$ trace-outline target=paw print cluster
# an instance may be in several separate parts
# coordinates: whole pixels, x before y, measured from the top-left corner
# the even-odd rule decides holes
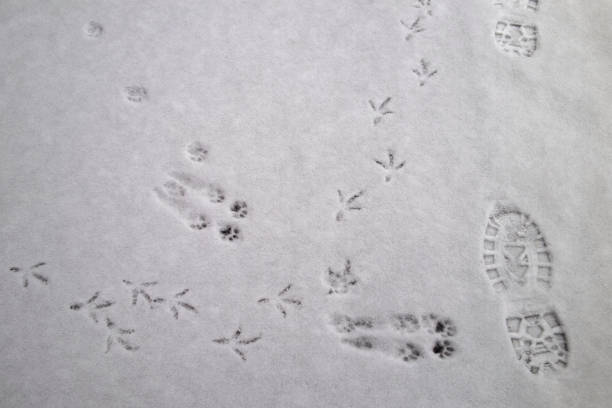
[[[446,359],[452,357],[457,349],[457,345],[449,338],[455,336],[457,332],[456,326],[450,318],[442,317],[432,313],[423,314],[420,318],[414,313],[392,313],[381,316],[353,316],[342,313],[333,313],[328,320],[328,326],[332,331],[341,336],[340,342],[354,350],[366,351],[372,354],[376,353],[396,360],[408,363],[430,356],[439,359]]]
[[[237,199],[230,200],[224,187],[216,183],[211,182],[192,171],[181,171],[175,170],[168,173],[170,180],[165,181],[162,185],[154,188],[157,199],[169,209],[180,220],[191,230],[200,231],[205,230],[211,227],[215,228],[218,238],[225,242],[237,242],[243,238],[243,228],[239,225],[249,214],[249,208],[245,200]],[[188,144],[185,148],[185,158],[196,165],[202,165],[208,160],[210,150],[208,146],[201,142],[195,141]]]

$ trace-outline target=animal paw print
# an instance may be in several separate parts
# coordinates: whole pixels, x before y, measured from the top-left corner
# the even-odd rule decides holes
[[[386,162],[376,159],[373,161],[377,164],[383,168],[386,172],[385,178],[385,182],[390,182],[392,178],[392,174],[396,172],[404,167],[406,162],[405,160],[398,164],[395,164],[395,155],[392,150],[388,150],[388,157]]]
[[[354,211],[358,211],[362,209],[361,205],[357,204],[357,200],[364,194],[363,190],[357,192],[347,199],[344,195],[341,190],[337,190],[338,195],[339,203],[341,207],[336,214],[336,221],[340,222],[344,220],[347,212]]]
[[[396,350],[396,355],[403,361],[409,363],[418,360],[419,358],[423,358],[423,351],[419,346],[414,343],[410,342],[402,342],[400,346]]]
[[[208,156],[208,148],[199,141],[195,141],[188,144],[186,148],[186,155],[188,159],[194,162],[202,162],[206,160]]]
[[[329,325],[335,331],[340,334],[347,334],[355,332],[357,330],[372,330],[380,326],[380,322],[376,319],[369,316],[353,317],[340,313],[334,313],[331,317]]]
[[[442,336],[443,337],[450,337],[455,335],[457,331],[456,327],[453,321],[448,318],[444,318],[432,313],[433,314],[427,314],[422,317],[423,324],[429,333]]]
[[[69,308],[74,311],[86,310],[89,316],[95,323],[99,323],[98,316],[99,311],[111,307],[115,303],[114,301],[102,299],[100,297],[100,291],[96,291],[86,302],[75,302],[70,305]]]
[[[374,350],[379,348],[378,345],[379,341],[376,337],[372,336],[364,335],[351,338],[342,338],[341,343],[352,347],[361,350]]]
[[[173,315],[173,316],[177,321],[179,318],[179,309],[183,309],[193,313],[197,313],[197,309],[192,305],[180,299],[184,296],[189,292],[189,289],[185,289],[174,294],[168,301],[169,308]]]
[[[421,26],[422,17],[418,17],[415,19],[410,23],[406,23],[405,21],[401,20],[400,19],[400,24],[404,26],[407,30],[407,33],[405,37],[405,41],[409,41],[417,34],[425,30],[426,29]]]
[[[246,202],[241,200],[235,200],[230,207],[230,210],[234,218],[245,218],[248,214],[248,207]]]
[[[414,314],[410,313],[397,313],[390,316],[390,323],[392,328],[397,331],[408,333],[413,333],[417,332],[420,328],[420,324],[418,318]]]
[[[89,21],[83,28],[84,33],[85,31],[85,35],[91,38],[97,38],[101,36],[103,34],[104,30],[103,26],[101,24],[94,21]]]
[[[241,239],[242,235],[240,228],[238,226],[231,224],[225,224],[220,227],[219,232],[220,236],[222,240],[231,242],[236,241]]]
[[[302,306],[302,302],[300,298],[294,297],[290,297],[286,296],[288,292],[292,289],[292,284],[290,283],[277,294],[276,298],[268,298],[266,297],[258,299],[257,303],[262,304],[274,304],[276,308],[281,314],[284,319],[287,315],[287,311],[284,305],[291,305],[298,308]]]
[[[240,327],[238,328],[231,337],[223,337],[212,340],[215,343],[223,345],[227,345],[232,348],[232,351],[238,355],[243,361],[247,361],[246,353],[243,349],[243,347],[254,343],[260,340],[262,337],[261,335],[249,338],[242,338],[242,331]]]
[[[377,114],[373,120],[373,125],[377,125],[383,120],[383,116],[393,114],[394,112],[388,109],[387,106],[391,101],[391,97],[387,97],[379,106],[373,100],[369,100],[368,102],[372,110]]]
[[[129,86],[124,88],[124,94],[126,99],[131,102],[136,103],[140,103],[148,99],[148,93],[147,89],[141,86]]]
[[[351,261],[347,258],[343,271],[335,271],[329,266],[326,276],[326,283],[329,287],[328,294],[345,294],[349,292],[350,288],[358,284],[359,280],[355,274],[352,271]]]
[[[431,69],[428,62],[424,59],[420,59],[420,67],[412,69],[412,71],[417,77],[419,82],[419,86],[424,86],[428,81],[432,77],[437,74],[438,71],[435,69]]]
[[[213,184],[211,184],[208,188],[207,193],[209,200],[213,203],[221,203],[225,200],[226,196],[225,192],[223,188],[217,185]]]
[[[16,267],[14,266],[9,268],[9,272],[18,273],[22,275],[22,279],[23,287],[26,288],[29,286],[29,278],[31,277],[43,284],[46,285],[49,283],[49,279],[44,275],[34,271],[41,267],[47,264],[44,262],[40,262],[32,266],[30,266],[28,270],[23,269],[20,267]]]
[[[455,353],[456,347],[450,340],[444,339],[442,340],[437,340],[432,348],[432,352],[436,355],[441,359],[445,359],[452,356]]]

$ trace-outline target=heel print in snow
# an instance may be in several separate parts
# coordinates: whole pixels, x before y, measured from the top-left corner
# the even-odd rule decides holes
[[[530,57],[533,55],[538,47],[538,31],[535,25],[522,22],[518,20],[504,18],[497,22],[494,35],[496,43],[501,50],[505,52],[512,53],[519,56]]]
[[[512,346],[519,361],[523,362],[530,372],[534,374],[565,368],[568,364],[569,344],[560,320],[552,308],[544,308],[537,310],[513,313],[506,318],[506,325]]]
[[[506,325],[512,346],[519,360],[525,364],[531,373],[536,374],[549,371],[554,371],[567,366],[569,347],[567,338],[560,319],[548,302],[547,293],[552,285],[552,255],[545,237],[538,225],[524,212],[513,204],[496,203],[488,219],[485,229],[483,243],[483,261],[485,273],[495,291],[503,295],[504,305],[507,311]]]

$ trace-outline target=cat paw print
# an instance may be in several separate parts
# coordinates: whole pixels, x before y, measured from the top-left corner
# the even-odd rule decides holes
[[[204,161],[208,158],[209,151],[208,147],[198,141],[193,141],[186,146],[185,151],[186,157],[191,161],[199,163]]]
[[[422,351],[421,347],[414,343],[410,342],[401,342],[399,346],[396,349],[396,356],[403,361],[409,363],[417,360],[424,357],[423,351]]]
[[[241,200],[236,200],[231,204],[230,209],[233,217],[238,219],[245,218],[248,214],[248,207],[246,202]]]
[[[222,224],[219,229],[219,234],[222,240],[232,242],[240,240],[242,238],[242,234],[241,230],[237,225],[231,224]]]
[[[390,326],[395,330],[399,332],[410,333],[415,333],[420,329],[420,325],[419,320],[417,316],[411,313],[395,313],[390,316],[389,319]]]
[[[450,340],[445,339],[441,340],[437,340],[432,348],[432,352],[441,359],[445,359],[452,356],[455,353],[456,347]]]
[[[454,336],[457,332],[456,326],[452,320],[448,318],[441,317],[435,314],[431,313],[422,316],[423,325],[430,334],[439,335],[443,337],[450,337]]]

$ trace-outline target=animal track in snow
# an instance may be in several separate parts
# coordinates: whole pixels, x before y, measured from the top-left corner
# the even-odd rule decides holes
[[[186,146],[185,151],[186,157],[190,160],[194,162],[202,162],[206,160],[208,156],[209,150],[205,145],[198,141],[193,141]]]
[[[270,304],[274,305],[276,309],[280,312],[284,319],[287,315],[287,310],[285,306],[292,306],[298,308],[302,306],[302,302],[301,298],[288,296],[288,292],[293,288],[291,283],[284,288],[278,292],[276,296],[271,298],[265,297],[258,299],[257,304]]]
[[[496,25],[494,36],[497,44],[502,51],[520,56],[531,57],[535,52],[538,46],[538,31],[535,25],[522,22],[515,19],[510,19],[506,18],[498,21]]]
[[[242,336],[242,331],[240,327],[238,328],[231,337],[223,337],[212,340],[214,342],[221,345],[226,345],[231,348],[233,352],[239,356],[243,361],[247,361],[246,353],[243,349],[244,347],[252,344],[260,340],[262,336],[260,335],[244,339]]]
[[[356,201],[366,192],[362,190],[359,191],[348,198],[346,198],[341,190],[337,190],[340,208],[337,212],[335,217],[338,222],[345,220],[346,213],[353,211],[358,211],[362,209],[361,205]]]
[[[386,173],[385,178],[385,182],[390,182],[393,174],[404,167],[406,162],[405,160],[398,164],[395,163],[395,155],[393,151],[389,149],[387,153],[388,158],[386,162],[378,159],[374,159],[374,162],[384,169]]]
[[[384,116],[389,115],[395,113],[386,107],[391,101],[392,97],[387,97],[383,102],[378,105],[372,100],[369,100],[368,102],[371,108],[375,113],[375,116],[373,120],[373,124],[378,125],[382,120]]]
[[[87,301],[81,302],[81,301],[70,304],[69,308],[74,311],[80,311],[82,310],[87,311],[88,316],[96,323],[100,322],[99,321],[98,314],[101,310],[106,309],[112,306],[115,302],[111,300],[107,300],[100,297],[100,291],[96,291]]]
[[[395,312],[382,315],[369,315],[353,316],[342,313],[335,313],[328,317],[328,328],[340,336],[340,344],[362,351],[377,351],[389,357],[406,362],[411,362],[427,356],[422,345],[426,343],[433,344],[429,350],[431,356],[442,359],[450,357],[455,353],[457,346],[448,338],[455,336],[457,331],[454,323],[451,319],[442,317],[432,313],[425,314],[419,318],[416,314],[404,312]]]
[[[431,70],[429,62],[422,58],[420,61],[420,66],[417,68],[415,68],[411,71],[417,76],[419,82],[419,86],[423,86],[427,83],[429,79],[436,75],[438,71],[435,69]]]
[[[339,295],[347,294],[351,288],[357,285],[359,281],[358,277],[352,272],[351,260],[347,259],[344,266],[343,270],[339,271],[335,271],[330,267],[328,268],[324,278],[324,283],[329,287],[328,294],[341,294]]]
[[[124,95],[127,101],[138,104],[148,99],[148,92],[146,88],[141,86],[128,86],[124,88]]]
[[[140,297],[142,297],[148,304],[151,309],[156,304],[163,302],[164,298],[154,297],[149,293],[149,289],[157,285],[159,283],[156,281],[147,281],[139,283],[135,283],[129,280],[123,279],[122,282],[131,289],[131,305],[136,306]]]
[[[568,365],[569,351],[569,343],[560,319],[548,299],[548,292],[552,285],[552,253],[541,229],[529,215],[512,203],[499,202],[494,205],[487,218],[483,240],[483,260],[484,272],[494,290],[501,295],[506,311],[506,324],[512,347],[518,359],[534,374],[559,370]]]
[[[417,34],[425,30],[426,29],[422,27],[422,17],[417,17],[417,18],[412,21],[413,22],[408,23],[402,20],[400,20],[400,24],[406,28],[407,29],[405,37],[405,41],[409,41]]]
[[[47,264],[44,262],[40,262],[36,264],[31,266],[27,269],[20,267],[13,266],[9,268],[9,271],[16,274],[21,274],[23,287],[26,288],[29,286],[29,279],[33,278],[46,286],[49,282],[49,279],[44,275],[36,271],[39,268]]]
[[[416,0],[416,1],[413,6],[414,7],[422,10],[424,14],[429,15],[429,16],[433,15],[433,9],[432,0]]]
[[[83,30],[86,36],[92,38],[97,38],[101,36],[104,32],[104,28],[101,24],[94,21],[89,21],[83,28]]]
[[[210,225],[211,221],[206,213],[201,210],[197,209],[185,199],[186,191],[181,185],[174,181],[170,181],[165,183],[162,187],[155,187],[153,190],[158,200],[174,213],[187,227],[193,230],[202,230],[206,228]]]
[[[135,345],[125,338],[127,336],[132,334],[136,331],[133,329],[124,329],[117,326],[111,319],[107,317],[105,323],[108,333],[106,343],[106,349],[105,353],[107,353],[111,350],[112,346],[116,343],[121,347],[127,351],[133,352],[138,350],[139,346]]]

